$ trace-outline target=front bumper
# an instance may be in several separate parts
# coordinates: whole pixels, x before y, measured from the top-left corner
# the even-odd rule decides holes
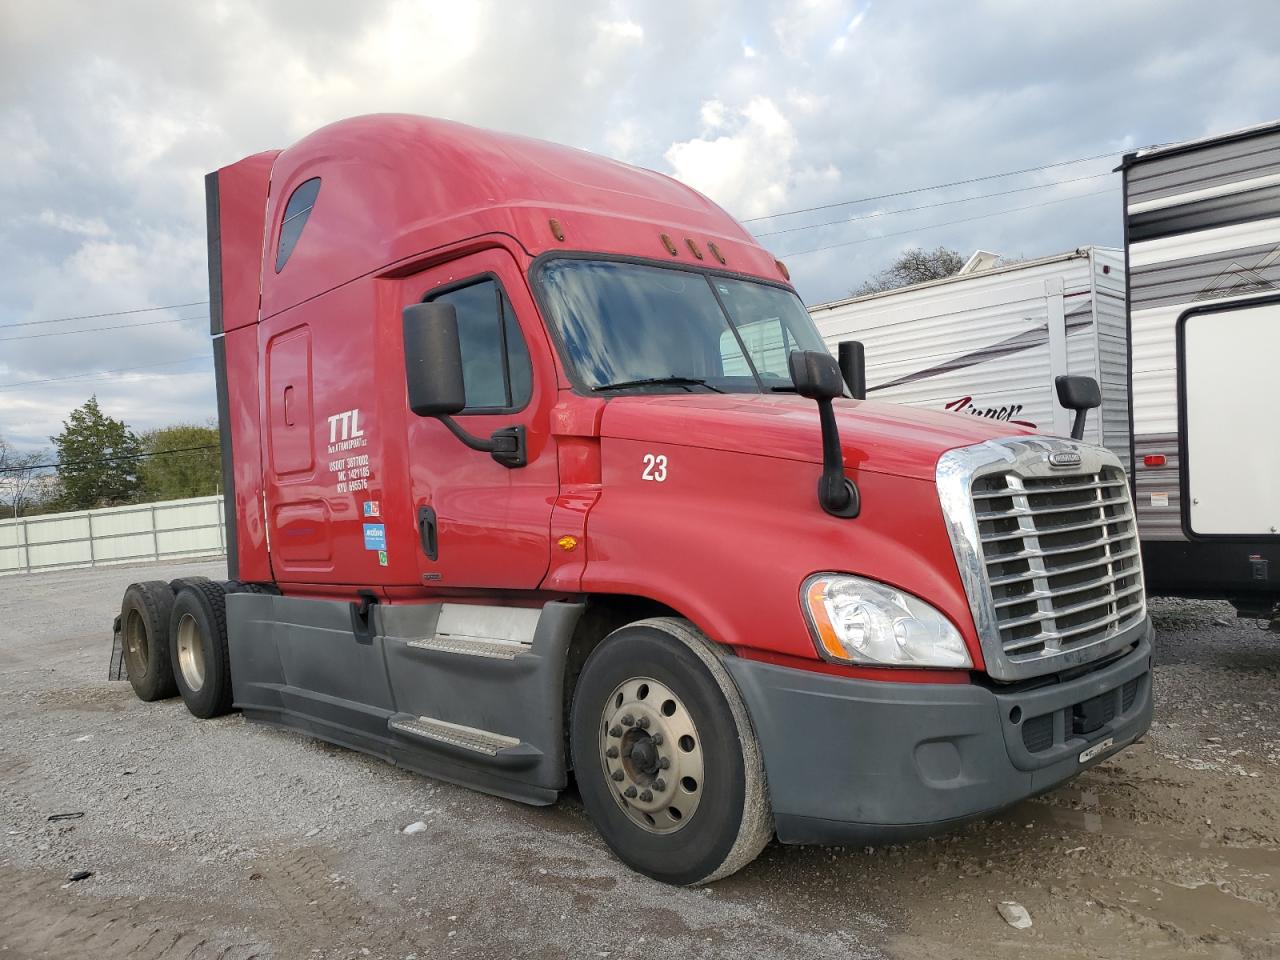
[[[787,843],[886,843],[931,834],[961,822],[995,812],[1062,783],[1141,736],[1152,722],[1150,618],[1133,629],[1133,649],[1102,667],[1068,680],[1006,692],[972,684],[897,683],[861,680],[786,668],[730,656],[724,662],[742,694],[760,742],[779,839]]]

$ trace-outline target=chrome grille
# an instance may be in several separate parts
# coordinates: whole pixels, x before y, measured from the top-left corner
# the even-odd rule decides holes
[[[972,487],[975,513],[1003,653],[1014,660],[1044,652],[1047,647],[1062,650],[1094,642],[1142,617],[1144,608],[1138,544],[1126,477],[1120,467],[1105,467],[1097,473],[1059,477],[1021,477],[1014,471],[979,476]]]
[[[944,514],[983,649],[988,672],[998,680],[1019,679],[1098,659],[1134,640],[1129,630],[1146,620],[1139,544],[1127,478],[1117,458],[1106,450],[1056,438],[1018,436],[947,452],[938,463],[938,486]],[[1079,465],[1065,469],[1050,462],[1050,455],[1071,453]]]

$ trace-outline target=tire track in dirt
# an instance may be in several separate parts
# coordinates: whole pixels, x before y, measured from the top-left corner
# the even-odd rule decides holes
[[[35,960],[39,958],[100,957],[128,957],[132,960],[265,960],[276,955],[268,943],[254,938],[225,931],[194,929],[190,919],[162,913],[158,902],[102,898],[63,888],[59,878],[44,871],[24,871],[0,865],[0,888],[7,892],[0,902],[0,955],[7,960]]]

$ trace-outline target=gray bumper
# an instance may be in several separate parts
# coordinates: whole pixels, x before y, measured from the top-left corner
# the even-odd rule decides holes
[[[1019,692],[1003,692],[972,684],[891,683],[838,677],[729,657],[724,662],[741,691],[760,740],[779,839],[788,843],[882,843],[925,835],[972,818],[992,813],[1063,782],[1145,733],[1152,719],[1150,619],[1135,630],[1137,646],[1123,657],[1087,674]],[[1097,746],[1082,762],[1081,754]]]

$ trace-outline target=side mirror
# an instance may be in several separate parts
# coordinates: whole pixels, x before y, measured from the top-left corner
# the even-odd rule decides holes
[[[510,469],[527,465],[526,432],[523,424],[498,430],[487,439],[473,436],[451,418],[466,407],[464,380],[456,311],[453,305],[444,303],[417,303],[406,307],[403,312],[403,335],[409,408],[419,417],[437,417],[462,443],[474,450],[490,453],[494,460]]]
[[[856,518],[860,511],[860,495],[856,486],[845,475],[838,430],[832,404],[834,398],[843,396],[843,384],[840,369],[835,359],[825,351],[793,351],[788,358],[789,372],[798,394],[817,401],[820,419],[823,454],[822,471],[818,484],[818,500],[822,509],[830,515],[842,518]]]
[[[456,311],[453,305],[444,303],[416,303],[403,310],[403,334],[407,385],[410,409],[418,416],[431,417],[450,415],[460,412],[465,406],[465,392]]]
[[[1090,377],[1062,375],[1055,378],[1055,386],[1059,402],[1064,408],[1075,411],[1075,416],[1071,431],[1071,437],[1076,440],[1083,439],[1087,411],[1100,406],[1101,402],[1100,388],[1096,380]]]
[[[865,351],[862,342],[854,340],[847,340],[838,342],[838,366],[852,398],[860,400],[866,399]]]
[[[816,400],[829,400],[843,396],[843,381],[840,369],[835,359],[826,351],[793,351],[788,358],[789,372],[797,392],[803,397]]]

